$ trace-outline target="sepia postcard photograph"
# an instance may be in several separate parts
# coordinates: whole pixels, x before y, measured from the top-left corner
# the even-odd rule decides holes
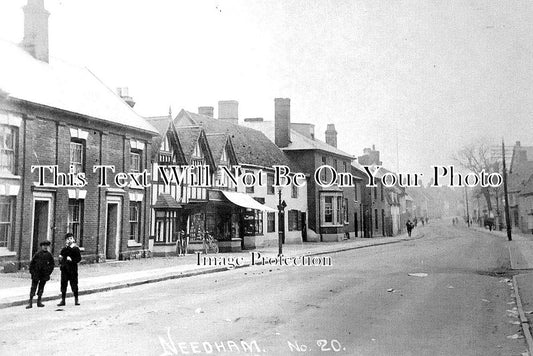
[[[0,355],[250,355],[254,356],[317,355],[381,356],[470,355],[533,356],[533,2],[524,0],[152,0],[0,0]]]

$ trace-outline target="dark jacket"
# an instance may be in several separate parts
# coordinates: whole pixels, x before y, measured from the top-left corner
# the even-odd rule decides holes
[[[76,246],[72,247],[68,246],[62,249],[60,253],[62,257],[60,260],[60,267],[61,271],[66,273],[73,274],[77,274],[78,270],[78,264],[81,260],[81,256],[80,249]],[[67,259],[70,255],[71,261],[68,261]]]
[[[30,264],[29,270],[33,280],[43,280],[48,281],[53,270],[55,266],[54,258],[50,252],[41,250],[40,249],[33,257]]]

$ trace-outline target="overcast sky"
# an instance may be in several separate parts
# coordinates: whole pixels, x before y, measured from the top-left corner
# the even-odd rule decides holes
[[[50,15],[50,56],[88,67],[109,87],[128,86],[137,104],[135,108],[142,116],[164,115],[170,104],[175,115],[182,107],[193,112],[200,106],[215,106],[215,115],[218,100],[239,100],[239,118],[258,117],[273,121],[275,97],[291,97],[291,122],[314,122],[316,137],[323,139],[326,123],[334,123],[338,130],[338,147],[356,156],[374,143],[381,152],[384,165],[393,170],[397,168],[397,142],[400,172],[427,172],[431,164],[448,164],[453,151],[477,137],[504,138],[509,145],[520,139],[523,145],[533,145],[533,2],[524,0],[500,1],[311,1],[269,1],[80,0],[44,0]],[[20,43],[23,33],[22,0],[1,0],[0,5],[0,38]]]

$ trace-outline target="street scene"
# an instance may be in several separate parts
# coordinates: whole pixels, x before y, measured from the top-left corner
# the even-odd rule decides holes
[[[295,0],[115,1],[16,0],[0,2],[0,354],[161,355],[218,354],[282,355],[533,355],[531,320],[533,316],[533,67],[533,5],[528,2],[439,1]]]
[[[394,243],[338,252],[325,252],[333,261],[333,266],[326,268],[313,267],[255,266],[92,294],[83,297],[83,308],[76,308],[68,299],[66,307],[56,307],[54,301],[47,302],[45,307],[20,319],[20,308],[7,308],[0,310],[2,321],[2,348],[4,354],[60,354],[67,334],[70,343],[87,355],[117,354],[170,355],[195,354],[232,354],[283,355],[287,354],[402,355],[406,354],[469,355],[520,355],[527,352],[527,346],[521,330],[512,278],[520,273],[512,270],[507,240],[478,229],[468,229],[466,225],[452,226],[450,221],[439,221],[419,229],[413,237]],[[532,307],[533,299],[530,294],[524,294],[522,304]],[[531,283],[533,274],[526,275]]]

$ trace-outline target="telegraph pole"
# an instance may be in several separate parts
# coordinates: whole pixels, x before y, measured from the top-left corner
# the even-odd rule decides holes
[[[467,225],[469,227],[470,227],[470,223],[469,208],[468,197],[467,188],[465,184],[465,193],[466,207]]]
[[[503,170],[503,179],[504,187],[505,209],[506,220],[507,230],[507,236],[509,241],[512,241],[511,228],[510,218],[509,205],[508,193],[507,180],[506,164],[505,159],[505,150],[504,141],[502,137],[502,148]]]
[[[282,246],[284,238],[285,231],[284,218],[284,210],[286,206],[287,206],[285,201],[282,201],[282,191],[281,186],[278,191],[278,207],[277,205],[278,211],[278,255],[281,256],[282,254]]]

